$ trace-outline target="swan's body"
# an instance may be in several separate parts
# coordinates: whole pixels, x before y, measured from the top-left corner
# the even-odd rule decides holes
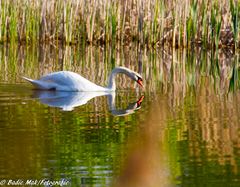
[[[32,83],[35,87],[36,88],[42,90],[48,90],[67,91],[90,91],[88,92],[95,91],[107,91],[106,88],[97,85],[93,83],[76,73],[68,71],[61,71],[59,72],[55,72],[42,77],[38,80],[34,80],[23,77],[26,81],[27,80]]]
[[[115,77],[117,73],[122,73],[128,76],[142,86],[142,77],[137,73],[127,68],[123,67],[118,67],[114,69],[113,70],[109,78],[109,82],[107,87],[104,87],[97,85],[76,73],[68,71],[62,71],[56,72],[46,75],[42,77],[38,80],[34,80],[24,77],[23,78],[33,84],[37,89],[46,90],[68,91],[85,91],[92,92],[99,91],[104,92],[115,91],[116,89]]]

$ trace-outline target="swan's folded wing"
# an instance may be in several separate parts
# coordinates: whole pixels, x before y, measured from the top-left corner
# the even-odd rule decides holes
[[[107,89],[103,87],[97,85],[88,80],[81,76],[76,73],[67,71],[59,71],[61,72],[57,72],[46,75],[42,77],[38,80],[34,80],[24,77],[24,79],[32,83],[36,88],[41,89],[52,89],[60,91],[107,91]]]
[[[46,82],[52,82],[62,85],[64,85],[69,84],[67,85],[73,84],[73,80],[70,72],[64,71],[59,71],[61,72],[57,72],[51,73],[40,78],[39,80]]]
[[[95,84],[76,73],[67,71],[62,71],[58,72],[52,73],[42,77],[40,80],[41,81],[47,82],[50,83],[55,83],[57,86],[58,84],[57,90],[76,91],[104,91],[101,87]]]
[[[30,79],[26,77],[21,77],[24,79],[30,82],[34,87],[38,89],[42,89],[46,90],[53,89],[56,87],[55,83],[42,81],[40,80],[36,80]]]

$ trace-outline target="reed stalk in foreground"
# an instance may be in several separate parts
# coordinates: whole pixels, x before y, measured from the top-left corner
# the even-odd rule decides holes
[[[234,39],[235,48],[236,46],[238,41],[238,37],[239,23],[239,14],[240,16],[239,12],[240,4],[238,1],[234,2],[233,0],[230,0],[230,7],[231,17],[232,23],[232,27]]]
[[[212,1],[208,0],[188,0],[184,1],[176,0],[165,1],[155,0],[137,0],[129,1],[97,0],[91,1],[77,0],[63,1],[65,0],[54,1],[41,0],[37,1],[23,0],[14,0],[10,1],[0,0],[0,42],[5,43],[49,43],[76,44],[85,45],[86,43],[99,44],[112,44],[119,43],[123,45],[127,45],[131,42],[136,41],[143,45],[157,47],[164,45],[179,47],[190,47],[198,45],[208,48],[229,47],[234,48],[239,48],[239,16],[240,2],[236,0],[225,0],[221,1],[217,0]]]

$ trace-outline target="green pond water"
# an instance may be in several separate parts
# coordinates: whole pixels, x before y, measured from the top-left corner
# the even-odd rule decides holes
[[[91,47],[84,49],[71,47],[57,48],[53,46],[32,47],[0,46],[0,186],[48,186],[60,180],[64,186],[185,186],[193,187],[198,186],[240,186],[240,128],[239,55],[228,51],[220,51],[216,52],[197,50],[188,52],[180,50],[175,51],[169,50],[155,51],[141,50],[136,47],[119,49]],[[76,72],[88,79],[100,85],[107,85],[108,77],[112,69],[117,66],[125,66],[142,74],[144,81],[144,90],[124,75],[117,76],[117,85],[118,89],[115,94],[103,95],[96,93],[75,93],[33,90],[31,85],[22,79],[21,76],[37,78],[54,71],[67,70]]]

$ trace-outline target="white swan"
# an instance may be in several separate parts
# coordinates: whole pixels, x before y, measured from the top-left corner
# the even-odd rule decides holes
[[[62,71],[56,72],[46,75],[42,77],[38,80],[34,80],[24,77],[23,78],[33,84],[35,88],[43,90],[47,90],[68,91],[90,91],[92,92],[97,91],[101,91],[105,92],[114,91],[116,90],[115,76],[119,73],[122,73],[126,75],[136,82],[141,86],[143,86],[142,82],[142,78],[141,75],[127,68],[123,67],[116,67],[116,68],[112,70],[111,74],[109,77],[109,82],[107,87],[103,87],[95,84],[76,73],[68,71]]]

